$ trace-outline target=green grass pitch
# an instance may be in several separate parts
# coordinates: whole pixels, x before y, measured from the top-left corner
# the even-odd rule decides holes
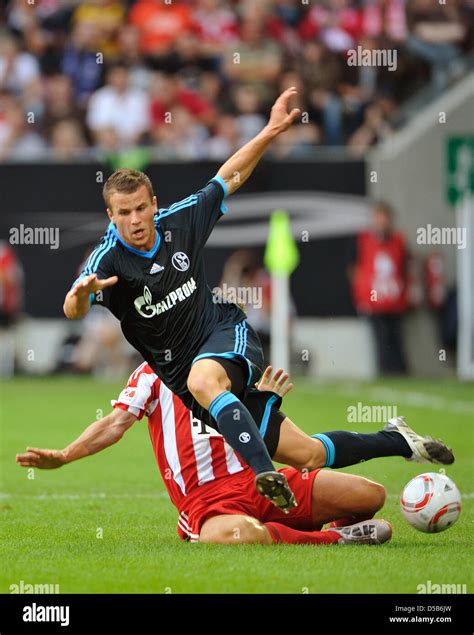
[[[116,446],[60,469],[48,471],[34,470],[34,479],[29,479],[27,470],[15,465],[15,454],[30,446],[61,448],[75,438],[85,426],[110,409],[110,399],[116,398],[122,384],[101,382],[87,378],[15,379],[1,384],[0,473],[0,520],[2,539],[0,543],[0,593],[10,593],[10,584],[27,583],[59,584],[60,593],[416,593],[418,584],[466,584],[468,592],[474,591],[469,553],[472,545],[474,494],[472,451],[474,426],[473,384],[403,380],[356,384],[345,383],[318,385],[296,380],[297,388],[285,399],[284,410],[304,430],[311,433],[343,428],[366,432],[382,427],[375,424],[347,424],[347,407],[358,404],[395,404],[417,431],[444,438],[455,450],[457,462],[446,471],[463,493],[463,511],[456,525],[444,533],[433,535],[418,533],[406,524],[399,510],[398,496],[403,486],[414,475],[437,467],[412,464],[398,458],[377,459],[346,470],[384,483],[388,493],[386,507],[378,514],[394,524],[393,542],[380,547],[281,546],[219,546],[181,543],[176,533],[176,512],[169,500],[157,470],[145,420],[136,423]]]

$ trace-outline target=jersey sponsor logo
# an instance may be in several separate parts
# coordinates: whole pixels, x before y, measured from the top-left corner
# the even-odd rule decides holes
[[[189,269],[190,263],[188,256],[183,252],[176,252],[172,257],[172,263],[174,267],[178,270],[183,272]]]
[[[154,274],[158,273],[164,270],[164,266],[159,265],[158,263],[154,263],[149,273],[153,275]]]
[[[247,443],[249,442],[251,438],[250,434],[246,432],[242,432],[239,436],[239,440],[243,443]]]
[[[138,313],[145,318],[151,318],[161,314],[171,309],[179,302],[183,302],[193,294],[197,287],[195,280],[192,276],[191,278],[178,288],[172,291],[160,302],[153,304],[152,294],[149,288],[145,284],[142,296],[137,297],[133,303]]]

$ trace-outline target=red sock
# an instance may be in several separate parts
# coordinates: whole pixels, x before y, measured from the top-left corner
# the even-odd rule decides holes
[[[329,528],[338,528],[348,526],[353,524],[358,521],[353,517],[354,518],[344,518],[333,521],[329,524]]]
[[[274,543],[299,544],[329,544],[336,543],[341,537],[338,533],[329,530],[319,531],[304,531],[296,530],[279,523],[271,522],[269,523],[264,523],[272,538]]]
[[[353,517],[344,518],[333,521],[329,524],[329,528],[338,528],[352,525],[356,523],[371,519],[373,516],[373,514],[368,514],[363,516]]]

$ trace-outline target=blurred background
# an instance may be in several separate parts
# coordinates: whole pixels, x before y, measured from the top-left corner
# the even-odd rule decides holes
[[[264,256],[271,213],[277,208],[288,211],[299,262],[291,276],[288,318],[291,371],[309,378],[370,380],[380,375],[474,378],[474,277],[472,198],[474,187],[474,0],[466,0],[336,0],[141,0],[135,1],[11,0],[0,7],[0,374],[92,374],[100,379],[123,378],[140,361],[124,340],[118,322],[104,309],[95,307],[83,322],[68,322],[62,314],[63,299],[87,255],[108,224],[100,191],[107,177],[117,167],[144,169],[152,180],[161,208],[200,189],[234,151],[253,137],[265,125],[274,99],[285,88],[297,86],[301,121],[276,140],[248,182],[228,202],[229,214],[219,222],[206,247],[206,268],[211,289],[237,290],[270,358],[272,312],[278,303]]]

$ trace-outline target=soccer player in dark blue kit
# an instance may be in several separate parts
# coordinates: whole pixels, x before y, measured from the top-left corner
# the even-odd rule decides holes
[[[204,246],[215,224],[226,211],[224,198],[238,189],[248,178],[272,140],[289,127],[299,114],[297,108],[288,113],[289,100],[297,91],[290,87],[274,103],[268,124],[257,136],[232,156],[204,188],[167,208],[158,210],[151,182],[144,173],[127,169],[117,170],[104,184],[104,197],[111,222],[102,240],[89,257],[82,272],[65,298],[64,311],[69,320],[85,317],[92,303],[105,305],[119,320],[124,335],[168,388],[178,396],[197,419],[218,430],[229,444],[256,473],[256,489],[286,513],[297,504],[284,474],[275,470],[271,458],[305,469],[321,465],[320,452],[324,452],[326,466],[341,467],[378,456],[402,455],[411,460],[449,464],[455,459],[442,442],[419,436],[400,419],[375,435],[362,435],[341,431],[316,435],[317,441],[304,434],[280,411],[281,397],[274,392],[257,390],[254,385],[261,377],[264,366],[261,344],[240,307],[221,298],[218,303],[206,283],[202,254]]]
[[[119,319],[125,337],[144,358],[169,388],[180,397],[196,416],[217,429],[256,474],[256,486],[259,492],[286,512],[296,503],[285,477],[274,469],[267,446],[262,438],[270,417],[278,414],[278,395],[259,393],[254,387],[264,368],[262,348],[257,336],[247,323],[245,314],[236,304],[224,301],[216,302],[205,280],[202,250],[215,224],[226,211],[223,200],[238,189],[249,177],[273,139],[289,128],[300,114],[298,109],[288,110],[290,100],[296,93],[296,88],[288,88],[274,103],[268,123],[258,135],[233,155],[204,188],[167,208],[158,210],[151,183],[144,173],[125,169],[116,171],[106,182],[103,191],[110,223],[102,240],[87,261],[82,272],[65,298],[64,313],[70,319],[79,319],[86,315],[92,302],[104,305]]]

